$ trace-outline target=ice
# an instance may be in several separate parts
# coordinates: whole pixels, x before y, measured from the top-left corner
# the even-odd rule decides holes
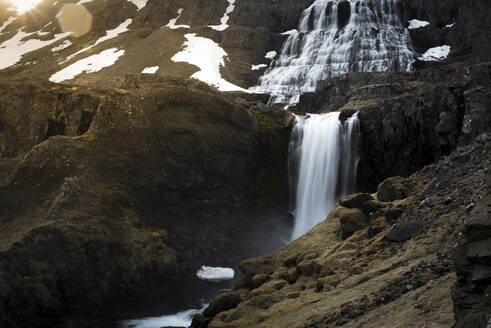
[[[83,4],[92,2],[94,0],[80,0],[75,4],[80,5],[82,5]]]
[[[80,60],[66,67],[60,71],[51,76],[49,79],[52,82],[59,83],[68,80],[72,79],[76,76],[82,73],[90,73],[97,72],[101,70],[106,67],[112,66],[125,52],[124,50],[119,50],[116,48],[110,48],[112,49],[105,50],[100,53]]]
[[[145,74],[154,74],[158,71],[159,67],[160,66],[153,66],[151,67],[147,67],[143,69],[142,73]]]
[[[234,278],[235,273],[233,269],[229,268],[215,267],[205,266],[203,265],[196,273],[197,277],[203,280],[230,280]]]
[[[289,35],[293,34],[298,33],[298,30],[294,29],[288,31],[286,31],[280,34],[285,35]]]
[[[172,57],[171,60],[175,62],[185,62],[197,66],[200,70],[192,75],[191,77],[206,83],[215,87],[220,91],[237,91],[250,92],[225,80],[221,76],[220,71],[220,67],[224,65],[224,60],[227,56],[227,53],[216,43],[212,40],[207,38],[197,36],[194,34],[184,34],[187,40],[184,44],[184,49]]]
[[[450,53],[451,47],[447,45],[443,45],[443,46],[436,47],[428,49],[422,56],[418,58],[419,60],[426,61],[440,61],[446,59]]]
[[[424,27],[430,24],[428,21],[423,21],[416,19],[414,19],[409,21],[409,29],[416,29]]]
[[[178,14],[179,15],[175,18],[170,20],[168,24],[166,26],[172,29],[186,28],[190,28],[190,26],[188,25],[176,25],[177,20],[179,19],[182,13],[183,9],[184,8],[179,8],[177,12]]]

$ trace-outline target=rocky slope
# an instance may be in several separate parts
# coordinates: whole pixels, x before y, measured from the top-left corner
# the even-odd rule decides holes
[[[341,201],[339,206],[330,213],[324,221],[283,250],[241,262],[243,276],[235,283],[233,291],[215,298],[203,315],[194,317],[193,327],[426,327],[486,327],[491,317],[489,302],[490,264],[489,251],[489,172],[491,140],[487,134],[482,134],[468,146],[459,148],[436,163],[429,165],[406,179],[399,177],[391,178],[380,184],[376,194],[355,194]],[[452,292],[456,298],[455,305],[452,299]]]

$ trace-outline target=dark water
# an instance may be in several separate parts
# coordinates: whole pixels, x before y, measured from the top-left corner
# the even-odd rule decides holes
[[[194,241],[197,245],[181,243],[173,246],[181,253],[188,256],[196,270],[202,265],[234,268],[236,278],[241,274],[238,267],[239,261],[283,248],[290,240],[293,223],[287,213],[286,207],[277,210],[263,211],[239,211],[222,216],[213,220],[206,220],[200,225],[190,225],[196,227],[196,231],[189,231],[190,224],[177,225],[169,234],[193,233]],[[194,309],[203,310],[205,305],[214,297],[219,294],[228,291],[232,288],[233,280],[223,281],[206,281],[195,278],[191,280],[184,280],[176,283],[172,286],[158,288],[137,299],[130,300],[121,306],[117,319],[97,326],[93,325],[89,328],[121,328],[125,327],[146,328],[158,328],[168,325],[172,326],[172,322],[187,316],[191,317],[196,311],[188,311]],[[129,325],[128,320],[139,320],[135,325]],[[196,234],[203,237],[196,240]],[[181,227],[187,231],[178,231]]]

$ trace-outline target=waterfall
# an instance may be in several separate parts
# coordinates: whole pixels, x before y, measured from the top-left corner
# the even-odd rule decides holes
[[[339,112],[324,114],[310,114],[305,118],[297,117],[290,141],[289,152],[289,162],[291,190],[294,200],[295,227],[293,233],[293,239],[300,237],[316,224],[323,220],[330,211],[335,207],[338,200],[344,196],[354,191],[356,180],[356,173],[359,159],[358,151],[360,136],[359,120],[356,114],[344,123],[339,122]]]
[[[402,0],[317,0],[302,13],[298,29],[291,33],[283,45],[279,56],[271,65],[259,81],[259,86],[251,88],[255,91],[272,94],[271,102],[278,103],[293,104],[298,102],[300,94],[315,91],[317,81],[351,72],[400,71],[409,71],[416,55],[411,49],[409,33],[401,18]]]

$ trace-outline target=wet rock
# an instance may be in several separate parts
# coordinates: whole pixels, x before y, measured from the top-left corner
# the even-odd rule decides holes
[[[370,194],[366,193],[356,193],[358,194],[354,194],[350,195],[339,201],[339,204],[344,207],[349,208],[355,208],[362,209],[364,203],[370,201],[374,200],[372,196]]]
[[[363,229],[368,226],[368,219],[363,212],[359,209],[345,209],[340,212],[341,232],[341,239],[345,239],[352,235],[356,231]]]
[[[386,236],[388,240],[396,242],[403,242],[410,239],[419,232],[423,229],[423,224],[418,221],[412,220],[410,221],[400,222],[393,225],[390,229]]]
[[[405,198],[409,196],[411,189],[411,184],[408,179],[405,179],[401,177],[394,177],[386,180],[379,185],[377,192],[377,196],[378,200],[382,201],[389,202]]]

